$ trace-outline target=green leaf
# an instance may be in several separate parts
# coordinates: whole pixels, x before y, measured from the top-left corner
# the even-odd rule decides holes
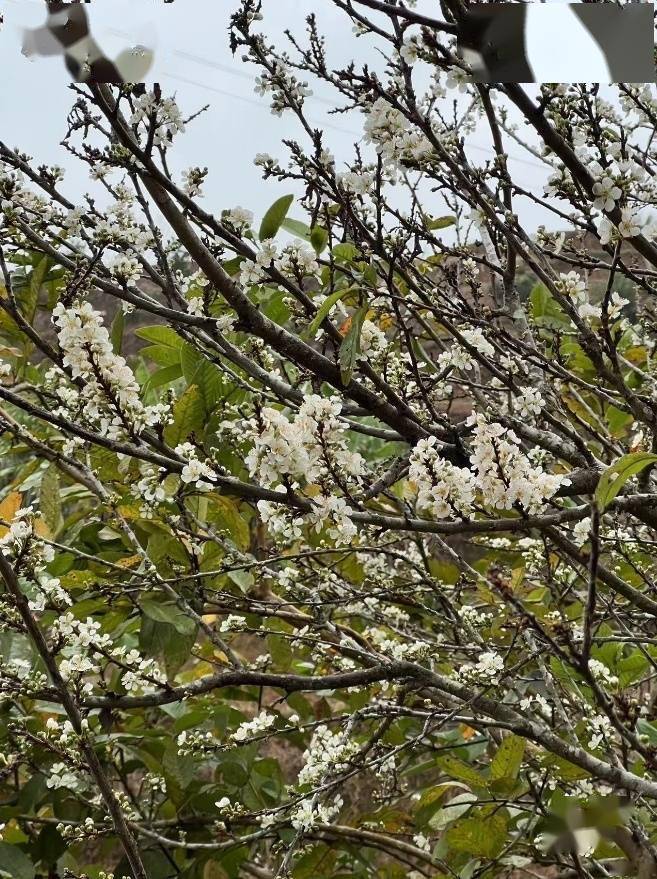
[[[515,781],[522,763],[525,747],[525,740],[521,737],[514,735],[510,735],[504,738],[495,755],[492,761],[490,769],[490,780],[495,781],[503,779]]]
[[[225,383],[221,372],[216,365],[209,360],[191,344],[185,343],[180,352],[180,361],[184,377],[188,385],[196,385],[199,389],[205,409],[207,414],[211,413],[221,399],[225,397]]]
[[[135,330],[135,335],[140,338],[150,342],[171,347],[178,349],[182,348],[184,341],[175,331],[166,326],[158,325],[142,327]]]
[[[318,255],[324,250],[328,243],[329,237],[329,233],[325,228],[316,226],[311,230],[310,240],[311,244]]]
[[[294,195],[286,195],[275,201],[267,211],[264,216],[260,225],[259,236],[260,241],[274,237],[280,228],[294,199]]]
[[[642,736],[646,737],[649,743],[653,745],[657,745],[657,729],[654,725],[643,718],[639,718],[637,721],[637,730]]]
[[[139,636],[140,649],[149,656],[154,657],[160,656],[164,658],[165,668],[169,678],[173,678],[178,671],[189,658],[196,639],[196,631],[188,635],[183,635],[176,630],[173,625],[156,621],[147,616],[143,616]]]
[[[143,357],[148,359],[161,366],[170,366],[176,364],[180,365],[180,350],[174,348],[166,345],[161,345],[149,345],[142,348],[139,353]]]
[[[162,768],[167,779],[172,781],[182,790],[189,786],[194,779],[196,772],[196,765],[192,755],[182,755],[178,754],[178,748],[175,741],[171,741],[168,745],[164,753],[162,761]]]
[[[436,832],[441,831],[471,809],[478,802],[476,796],[469,792],[459,794],[453,797],[441,808],[429,818],[428,825]]]
[[[447,830],[445,836],[448,845],[453,850],[466,853],[473,857],[494,858],[500,853],[505,844],[507,832],[507,821],[503,814],[499,812],[491,815],[465,818]]]
[[[0,876],[10,879],[34,879],[35,869],[29,857],[18,847],[4,842],[0,842]]]
[[[427,222],[427,228],[431,230],[440,230],[456,224],[456,217],[452,215],[447,215],[432,219]]]
[[[487,788],[487,781],[474,767],[452,754],[447,754],[437,759],[436,764],[444,773],[450,777],[464,782],[474,788]]]
[[[62,525],[62,518],[59,475],[57,468],[51,463],[43,473],[39,493],[39,507],[45,522],[53,536],[56,536]]]
[[[173,423],[166,426],[164,432],[164,438],[168,445],[174,448],[183,441],[192,433],[201,431],[205,421],[205,410],[201,393],[197,385],[190,385],[173,406]]]
[[[625,484],[633,477],[641,472],[647,467],[657,462],[657,455],[645,452],[637,452],[623,456],[603,472],[595,492],[595,500],[600,511],[604,511],[619,493]]]
[[[648,660],[644,654],[637,650],[625,658],[618,661],[614,670],[618,676],[620,689],[623,689],[636,681],[647,672],[649,664]]]
[[[290,218],[286,218],[281,222],[281,227],[287,231],[305,240],[310,241],[311,239],[311,230],[308,225],[300,221]]]
[[[314,318],[303,333],[304,336],[313,339],[319,329],[321,324],[328,314],[333,306],[344,296],[348,293],[351,288],[344,290],[338,290],[326,298],[319,308]]]
[[[31,323],[34,319],[37,306],[39,293],[48,271],[52,264],[52,259],[48,256],[43,256],[36,265],[29,277],[30,281],[28,290],[27,288],[21,297],[21,309]]]
[[[247,549],[250,543],[250,532],[248,524],[240,513],[238,506],[232,499],[213,493],[208,498],[208,520],[214,524],[219,531],[226,531],[238,547],[243,550]]]
[[[245,594],[252,588],[255,582],[254,576],[250,571],[241,569],[228,571],[227,575],[231,581],[235,583],[240,589]]]
[[[358,255],[358,250],[352,243],[344,242],[334,246],[332,250],[332,255],[335,261],[339,263],[346,263],[355,259]]]
[[[529,296],[533,318],[540,325],[556,327],[566,325],[569,321],[563,311],[544,284],[538,283],[532,289]]]
[[[145,614],[154,621],[168,623],[174,627],[179,634],[188,635],[196,631],[196,623],[184,613],[172,602],[164,600],[164,596],[147,595],[141,599],[140,605]]]
[[[360,333],[369,307],[366,305],[358,309],[351,318],[351,325],[341,345],[339,353],[340,372],[343,385],[347,386],[351,380],[352,374],[360,352]]]
[[[113,350],[115,354],[120,355],[121,353],[124,329],[125,325],[125,314],[122,308],[119,307],[112,322],[110,334]]]
[[[227,879],[228,874],[224,870],[219,862],[215,860],[207,861],[203,868],[202,879]]]
[[[178,362],[168,366],[164,366],[154,372],[144,384],[142,389],[144,394],[159,387],[169,384],[182,376],[182,368]]]

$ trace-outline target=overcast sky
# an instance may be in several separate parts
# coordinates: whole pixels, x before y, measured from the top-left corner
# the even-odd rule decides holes
[[[211,108],[189,126],[188,132],[178,137],[171,155],[172,169],[180,171],[192,165],[208,166],[211,172],[204,189],[204,206],[216,212],[240,204],[260,216],[273,200],[291,189],[288,185],[262,181],[252,159],[257,151],[284,158],[283,137],[304,137],[290,112],[279,118],[270,114],[267,100],[253,93],[256,68],[232,57],[228,44],[227,23],[238,0],[180,0],[165,5],[161,0],[95,0],[88,6],[93,34],[110,58],[135,42],[155,46],[155,61],[147,81],[159,81],[167,93],[174,93],[186,116],[207,103]],[[0,0],[6,24],[0,31],[0,53],[3,75],[0,79],[0,137],[34,156],[36,163],[61,164],[67,171],[65,191],[75,200],[94,187],[83,168],[58,145],[65,132],[65,118],[75,97],[67,87],[70,81],[61,57],[27,59],[20,52],[23,28],[41,26],[45,20],[44,3],[40,0]],[[339,67],[353,58],[359,62],[378,63],[375,48],[352,34],[350,20],[331,3],[308,0],[264,0],[265,26],[271,37],[280,36],[287,26],[302,36],[305,16],[316,8],[326,39],[331,64]],[[326,139],[339,165],[353,158],[353,144],[362,138],[362,115],[355,113],[333,117],[326,115],[332,97],[327,86],[320,84],[306,103],[311,122],[326,129]],[[511,143],[508,147],[515,179],[530,190],[541,192],[546,174],[536,160]],[[483,128],[468,138],[473,160],[481,161],[491,153]],[[544,213],[528,205],[520,210],[530,227],[546,220]],[[438,205],[428,211],[438,215],[445,208]],[[436,5],[426,0],[423,5],[430,10]]]

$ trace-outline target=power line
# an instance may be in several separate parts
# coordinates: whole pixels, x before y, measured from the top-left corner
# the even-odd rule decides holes
[[[170,48],[164,51],[181,58],[251,82],[255,82],[255,76],[248,72],[197,54]],[[229,98],[253,105],[263,110],[267,108],[256,99],[225,90],[188,78],[166,72],[165,76],[184,83],[205,89]],[[361,133],[341,127],[329,121],[320,122],[316,119],[308,118],[312,123],[361,140]],[[510,161],[546,171],[546,167],[538,163],[513,154],[507,154]],[[466,141],[465,145],[470,149],[490,155],[496,155],[492,148]],[[107,32],[124,39],[131,39],[131,34],[123,30],[115,28],[104,28]],[[335,103],[322,95],[312,94],[312,100],[334,108]],[[41,5],[38,0],[8,0],[15,5],[27,2],[33,5]]]
[[[221,95],[227,97],[253,105],[264,111],[268,109],[267,106],[256,99],[224,90],[218,88],[214,86],[174,74],[164,72],[164,76],[190,85],[194,85]],[[343,134],[360,139],[361,133],[338,127],[332,123],[327,121],[320,121],[308,116],[308,120],[314,124],[326,128],[330,128]]]
[[[186,52],[176,49],[168,49],[169,53],[202,66],[208,67],[251,82],[255,82],[255,76],[248,72],[197,54]],[[257,100],[222,90],[204,83],[170,74],[166,74],[170,77],[229,97],[258,106],[263,107]],[[510,160],[545,171],[546,167],[538,163],[513,154],[508,154]],[[324,126],[360,139],[361,133],[342,128],[331,123],[324,122]],[[465,141],[467,146],[472,149],[495,156],[495,151],[491,148]],[[312,101],[335,107],[335,102],[326,97],[313,92]],[[107,30],[115,35],[125,38],[131,38],[127,32],[112,28]]]

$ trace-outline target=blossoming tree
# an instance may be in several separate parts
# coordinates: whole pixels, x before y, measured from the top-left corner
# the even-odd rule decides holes
[[[258,225],[244,207],[212,212],[201,201],[207,168],[193,167],[177,180],[168,160],[191,117],[158,87],[76,86],[64,147],[92,174],[85,204],[71,202],[60,168],[34,167],[29,157],[0,141],[0,419],[2,455],[0,513],[0,739],[0,876],[107,879],[348,877],[656,876],[657,757],[656,429],[654,297],[657,255],[648,209],[655,199],[655,88],[620,85],[603,98],[596,87],[470,85],[452,44],[462,7],[446,1],[444,22],[385,0],[332,0],[348,32],[382,50],[380,70],[355,63],[335,71],[313,15],[282,52],[257,31],[269,4],[245,0],[231,18],[232,48],[258,69],[257,88],[276,114],[296,115],[305,140],[287,142],[285,160],[258,153],[254,162],[281,193]],[[327,138],[306,118],[307,97],[317,80],[364,129],[350,164],[338,165]],[[507,145],[546,166],[547,192],[528,191],[509,172]],[[518,217],[527,201],[543,206],[553,231],[529,231]],[[476,124],[489,135],[490,158],[474,162],[463,140]]]

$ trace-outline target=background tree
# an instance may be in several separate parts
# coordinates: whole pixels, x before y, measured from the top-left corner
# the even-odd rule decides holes
[[[304,191],[300,201],[282,193],[256,227],[244,207],[212,214],[199,202],[207,168],[193,167],[177,181],[167,159],[191,118],[159,89],[77,85],[64,147],[90,169],[94,190],[81,206],[69,201],[59,168],[34,168],[28,156],[0,142],[0,289],[2,466],[0,732],[2,738],[0,875],[39,877],[352,877],[655,876],[657,602],[654,549],[657,531],[654,281],[657,257],[649,211],[655,199],[655,87],[619,85],[603,98],[596,86],[471,86],[453,51],[461,6],[449,0],[443,22],[380,0],[333,0],[357,35],[385,52],[378,72],[357,63],[334,71],[313,15],[284,52],[257,32],[268,5],[246,0],[230,19],[233,49],[259,68],[258,90],[271,98],[273,114],[295,113],[305,142],[287,141],[287,161],[257,154],[264,177]],[[337,167],[324,133],[306,119],[305,102],[314,79],[332,87],[339,111],[362,115],[364,134],[348,167]],[[546,195],[524,190],[507,169],[509,141],[552,169]],[[515,209],[526,200],[544,205],[556,230],[529,234]],[[483,121],[494,158],[473,165],[462,137]]]

